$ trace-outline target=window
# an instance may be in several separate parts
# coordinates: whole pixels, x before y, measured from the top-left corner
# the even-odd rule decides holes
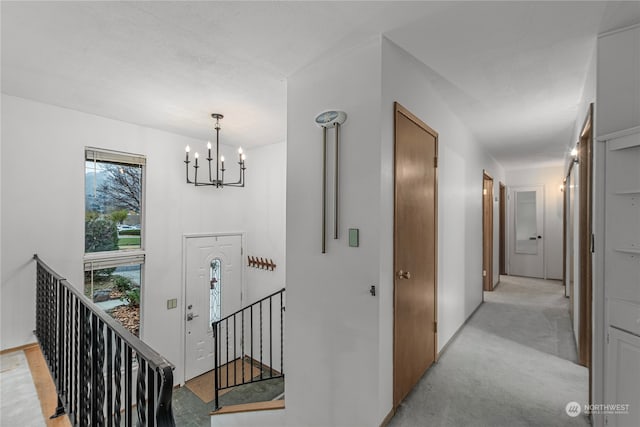
[[[85,251],[84,264],[85,278],[84,291],[86,296],[136,335],[139,335],[140,292],[143,281],[144,245],[143,211],[145,158],[141,156],[89,148],[85,152]]]
[[[209,325],[216,321],[220,321],[221,317],[221,263],[220,259],[214,259],[210,265],[210,318]]]

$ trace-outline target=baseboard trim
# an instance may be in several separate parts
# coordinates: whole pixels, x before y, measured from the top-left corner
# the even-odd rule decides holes
[[[34,343],[30,343],[15,347],[6,349],[0,351],[0,355],[4,355],[5,354],[19,351],[23,351],[32,348],[30,347],[38,346],[38,342],[32,342]]]
[[[455,341],[459,335],[462,330],[477,312],[480,308],[485,302],[484,299],[474,310],[467,318],[454,334],[439,352],[436,361],[440,359],[440,357],[444,354],[451,344],[451,343]]]
[[[383,420],[380,425],[380,427],[386,427],[389,423],[395,414],[397,410],[397,408],[393,407]]]

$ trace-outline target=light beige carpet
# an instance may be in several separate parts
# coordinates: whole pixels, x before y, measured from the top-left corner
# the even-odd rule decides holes
[[[260,369],[253,367],[249,362],[238,359],[220,367],[220,372],[219,383],[220,387],[234,386],[243,383],[243,364],[244,366],[244,381],[248,381],[256,376],[260,375]],[[186,387],[199,397],[205,404],[214,400],[214,369],[186,382]],[[219,395],[223,395],[227,392],[232,390],[232,388],[227,388],[220,391]]]

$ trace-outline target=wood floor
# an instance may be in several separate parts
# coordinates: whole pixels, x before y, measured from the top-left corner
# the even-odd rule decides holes
[[[2,415],[0,419],[0,424],[4,426],[16,425],[29,426],[66,427],[71,425],[67,416],[63,416],[53,419],[48,418],[55,413],[57,403],[57,397],[54,384],[45,361],[38,346],[34,344],[11,351],[2,353],[2,372],[0,376],[2,383]],[[4,407],[5,404],[13,406],[10,408]]]

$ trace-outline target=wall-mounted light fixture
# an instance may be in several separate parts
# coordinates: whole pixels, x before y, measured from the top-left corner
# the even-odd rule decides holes
[[[335,158],[334,181],[334,239],[338,239],[338,217],[339,187],[339,132],[340,126],[347,120],[347,114],[343,111],[328,110],[318,115],[315,119],[315,123],[322,128],[323,134],[323,171],[322,194],[322,253],[326,253],[326,209],[327,203],[326,199],[327,165],[327,128],[335,128]]]
[[[571,151],[570,154],[573,158],[573,161],[577,163],[578,161],[578,149],[576,144],[576,148],[575,146]]]
[[[226,186],[244,187],[245,183],[245,164],[246,156],[243,152],[242,148],[238,148],[238,153],[239,177],[238,181],[232,182],[224,182],[225,164],[225,157],[219,155],[219,139],[220,125],[219,121],[223,118],[223,114],[214,113],[210,116],[216,120],[215,127],[216,134],[215,165],[215,178],[213,177],[212,168],[212,146],[211,142],[207,142],[208,157],[205,159],[208,161],[209,177],[208,182],[198,182],[198,173],[199,165],[198,163],[199,155],[198,151],[194,153],[194,178],[192,182],[189,177],[189,165],[191,162],[189,159],[190,147],[186,146],[185,150],[186,154],[184,162],[186,166],[186,183],[198,186],[214,186],[218,188]]]

